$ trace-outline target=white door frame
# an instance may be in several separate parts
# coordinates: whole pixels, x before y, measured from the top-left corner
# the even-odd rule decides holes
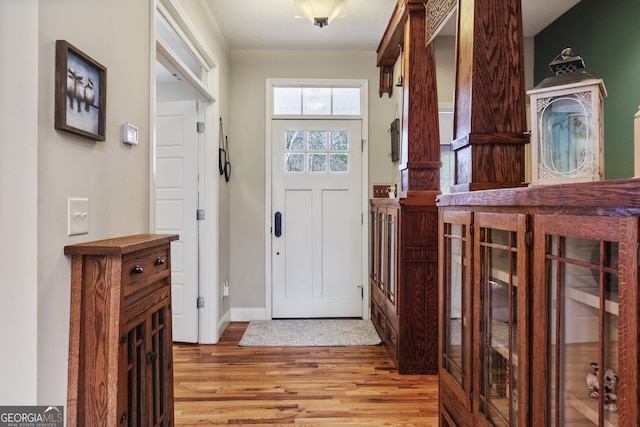
[[[369,221],[368,208],[368,79],[287,79],[267,78],[266,83],[265,136],[265,264],[265,318],[268,320],[272,319],[272,241],[271,230],[273,217],[272,212],[272,179],[271,175],[272,165],[271,155],[272,143],[273,96],[273,87],[280,86],[301,86],[322,87],[341,86],[360,87],[362,92],[362,109],[361,113],[362,129],[362,135],[361,206],[363,229],[361,240],[361,284],[363,288],[362,311],[363,319],[370,319],[368,275],[369,256],[368,233]],[[299,120],[304,118],[324,120],[339,119],[339,116],[328,116],[311,116],[279,117],[279,119],[290,118]]]
[[[199,117],[204,120],[206,132],[201,140],[199,151],[200,177],[199,182],[199,208],[206,211],[205,220],[199,223],[199,252],[198,295],[204,299],[205,303],[204,307],[198,310],[198,342],[206,344],[212,344],[217,342],[222,332],[219,316],[219,292],[218,288],[219,276],[218,262],[219,258],[218,228],[219,216],[219,196],[218,177],[212,168],[201,165],[217,164],[218,149],[219,105],[214,96],[219,90],[219,73],[217,69],[218,62],[207,47],[203,39],[197,34],[188,17],[178,2],[174,0],[150,0],[150,7],[150,139],[149,200],[149,230],[152,234],[155,229],[155,163],[156,151],[155,147],[156,131],[155,125],[156,107],[156,61],[159,60],[190,85],[195,91],[194,102],[198,102]],[[207,72],[207,81],[201,82],[171,48],[157,38],[156,29],[156,13],[161,13],[170,23],[178,35]]]

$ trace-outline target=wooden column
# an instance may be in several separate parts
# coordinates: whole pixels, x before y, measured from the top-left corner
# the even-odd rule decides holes
[[[402,196],[409,197],[434,196],[428,193],[440,190],[440,143],[438,113],[438,103],[434,47],[431,43],[425,46],[426,11],[423,3],[407,3],[406,8],[407,17],[404,28],[404,45],[403,66],[404,74],[401,151],[401,162],[400,167],[402,182]]]
[[[435,57],[433,45],[425,41],[426,13],[424,0],[399,0],[378,50],[378,65],[382,68],[394,64],[403,50],[403,96],[400,170],[401,174],[401,190],[399,196],[397,259],[398,289],[397,316],[392,319],[397,330],[397,369],[401,373],[437,374],[438,320],[437,246],[438,242],[436,197],[440,194],[440,146]],[[381,95],[385,88],[381,87]]]
[[[407,356],[399,369],[400,373],[437,373],[438,325],[437,241],[437,212],[435,201],[440,192],[440,173],[441,165],[435,56],[433,44],[425,43],[426,13],[424,3],[407,3],[406,8],[406,19],[404,31],[403,56],[403,68],[404,72],[400,170],[401,174],[400,210],[399,283],[402,291],[399,296],[400,328],[400,344],[408,345],[412,351],[404,351]]]
[[[529,143],[526,121],[522,16],[520,0],[459,0],[456,81],[454,139],[452,145],[455,152],[456,178],[452,192],[519,186],[524,185],[525,173],[524,144]]]

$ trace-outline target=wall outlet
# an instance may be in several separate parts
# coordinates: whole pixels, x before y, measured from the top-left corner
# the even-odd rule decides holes
[[[222,296],[224,297],[228,297],[230,294],[230,290],[229,286],[228,281],[225,281],[222,286]]]
[[[85,234],[89,233],[89,199],[87,198],[68,197],[68,236],[74,235]]]

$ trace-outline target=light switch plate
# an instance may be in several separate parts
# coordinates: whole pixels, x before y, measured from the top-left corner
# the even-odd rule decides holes
[[[123,142],[134,145],[138,143],[138,127],[128,122],[126,122],[121,125],[122,141]]]
[[[85,234],[89,233],[89,198],[68,197],[68,236],[74,235]]]

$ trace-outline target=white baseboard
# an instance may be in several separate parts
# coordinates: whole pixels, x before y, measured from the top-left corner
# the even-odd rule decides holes
[[[248,307],[244,308],[240,307],[233,308],[232,306],[231,311],[231,321],[235,321],[244,322],[254,320],[266,320],[266,308],[256,308]]]

